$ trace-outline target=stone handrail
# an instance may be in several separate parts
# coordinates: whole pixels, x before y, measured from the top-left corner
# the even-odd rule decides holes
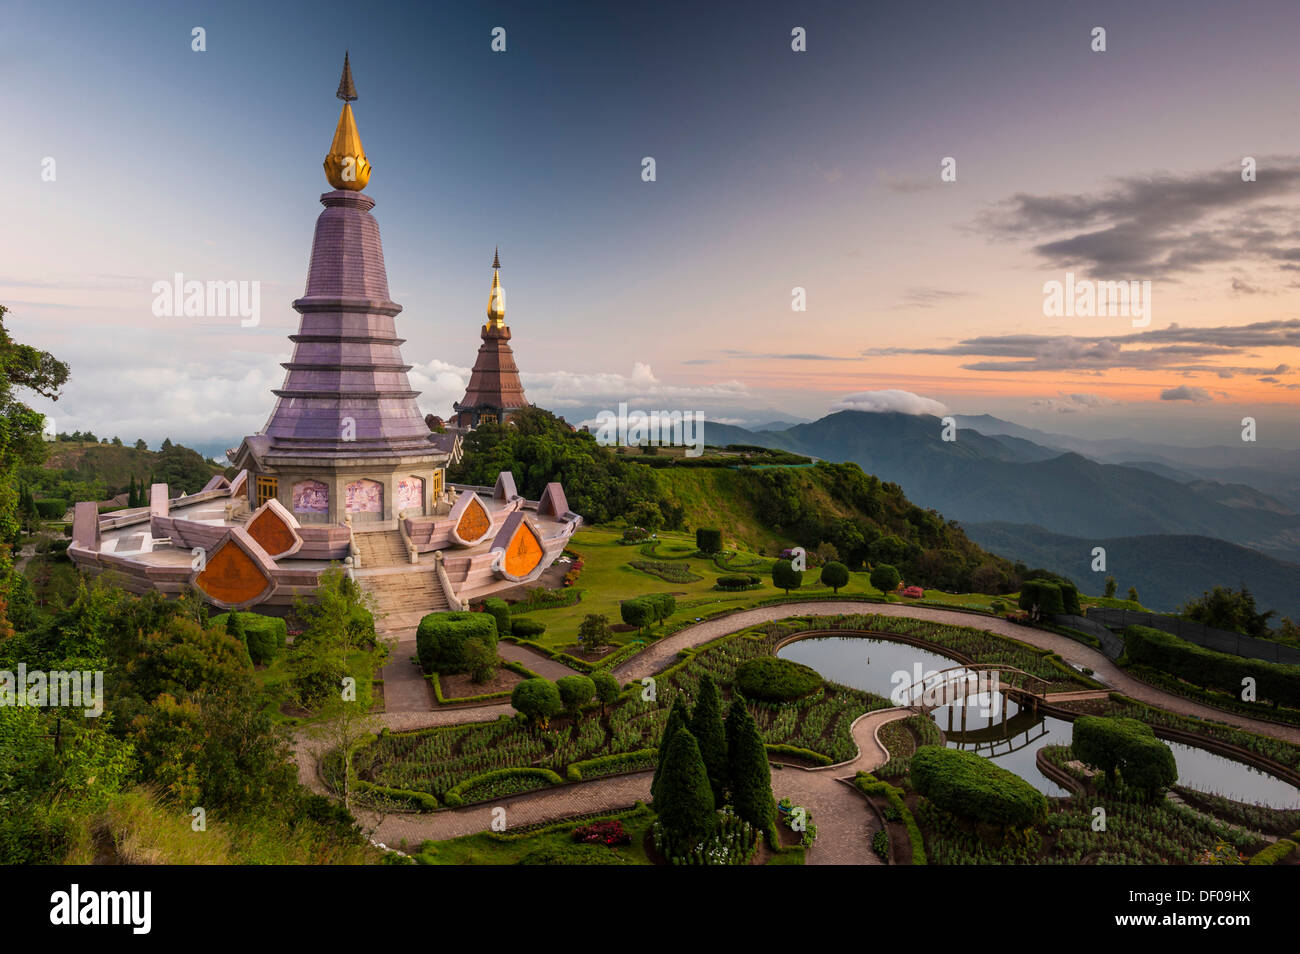
[[[407,554],[409,564],[417,564],[419,561],[419,552],[414,542],[410,537],[407,526],[407,515],[405,511],[400,511],[397,516],[397,522],[402,542]]]
[[[343,523],[347,528],[349,532],[349,538],[348,551],[352,561],[352,565],[354,569],[361,569],[362,563],[359,548],[358,548],[353,527],[351,514],[346,514],[343,519]]]
[[[443,552],[439,550],[434,552],[435,574],[450,609],[457,610],[466,610],[469,602],[460,600],[456,595],[446,571]]]

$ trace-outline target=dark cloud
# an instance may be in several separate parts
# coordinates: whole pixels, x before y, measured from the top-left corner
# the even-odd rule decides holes
[[[1300,158],[1290,156],[1261,159],[1258,181],[1242,183],[1239,166],[1230,166],[1185,176],[1162,174],[1117,179],[1111,188],[1089,194],[1032,195],[1020,192],[977,217],[975,228],[993,237],[1013,240],[1031,236],[1034,252],[1055,267],[1086,267],[1105,277],[1144,278],[1169,277],[1213,264],[1263,260],[1291,270],[1300,259],[1300,208],[1277,201],[1291,198],[1300,186]]]
[[[1291,372],[1288,365],[1269,367],[1209,364],[1207,358],[1253,357],[1254,349],[1300,346],[1300,319],[1259,322],[1247,325],[1194,328],[1172,324],[1166,328],[1111,336],[1086,337],[1021,334],[967,338],[954,345],[941,347],[872,349],[862,353],[868,355],[921,354],[979,357],[989,359],[961,365],[964,369],[978,371],[1102,371],[1115,368],[1158,369],[1181,372],[1211,372],[1227,378],[1237,374],[1273,375]]]
[[[1190,401],[1200,403],[1212,401],[1213,399],[1207,390],[1203,388],[1184,385],[1162,391],[1160,397],[1161,401]]]

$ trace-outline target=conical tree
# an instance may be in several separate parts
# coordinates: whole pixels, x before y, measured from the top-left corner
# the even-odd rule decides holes
[[[661,737],[651,789],[652,800],[657,798],[659,782],[668,747],[677,730],[686,727],[690,717],[689,711],[683,699],[682,695],[678,694],[670,710],[664,733]]]
[[[733,699],[726,722],[731,793],[731,803],[738,816],[748,822],[758,831],[771,831],[775,825],[775,810],[767,752],[756,722],[742,697],[738,693]]]
[[[678,845],[695,844],[711,835],[715,831],[716,821],[715,804],[704,763],[697,742],[688,729],[683,728],[676,731],[671,741],[661,770],[660,793],[654,805],[659,820],[672,841]]]
[[[688,726],[698,745],[708,773],[715,803],[722,804],[728,783],[727,770],[727,741],[722,712],[722,699],[716,684],[710,675],[706,673],[701,677],[698,697]]]

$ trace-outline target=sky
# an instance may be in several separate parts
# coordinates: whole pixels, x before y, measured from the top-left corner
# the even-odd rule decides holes
[[[69,362],[73,376],[57,404],[34,401],[62,430],[201,443],[235,441],[265,424],[288,360],[324,176],[343,52],[348,50],[360,99],[353,106],[367,158],[403,348],[423,410],[444,415],[463,393],[487,302],[493,250],[499,244],[512,342],[530,401],[575,418],[627,401],[633,408],[699,410],[732,424],[819,417],[838,408],[993,414],[1052,432],[1198,445],[1236,441],[1244,415],[1257,419],[1260,443],[1300,447],[1300,315],[1300,85],[1294,51],[1300,6],[1289,2],[531,4],[155,3],[0,0],[0,74],[7,92],[0,160],[7,184],[0,244],[0,296],[12,334]],[[260,321],[154,315],[154,282],[187,279],[260,283]],[[1045,283],[1066,281],[1147,283],[1148,317],[1047,313]],[[505,51],[492,50],[495,27],[505,29]]]

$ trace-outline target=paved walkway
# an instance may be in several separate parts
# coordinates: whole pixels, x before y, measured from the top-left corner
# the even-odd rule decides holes
[[[509,661],[519,662],[538,675],[553,681],[566,676],[577,675],[577,671],[534,650],[508,642],[500,641],[497,650],[500,657]]]
[[[698,623],[652,645],[614,671],[621,683],[655,674],[673,662],[681,649],[698,645],[750,626],[793,616],[855,614],[910,617],[944,624],[979,628],[1056,652],[1070,663],[1092,669],[1098,680],[1129,696],[1178,713],[1222,722],[1293,742],[1300,742],[1300,728],[1263,722],[1209,707],[1134,680],[1099,652],[1069,638],[995,618],[905,604],[875,604],[845,600],[781,604],[744,611]],[[807,857],[808,864],[881,864],[869,845],[878,822],[847,781],[859,771],[875,771],[888,757],[876,734],[882,724],[911,714],[911,709],[887,709],[866,714],[852,726],[859,754],[849,762],[819,769],[772,768],[772,785],[776,798],[788,797],[809,809],[818,828],[818,838]],[[534,792],[479,805],[427,814],[358,815],[364,825],[375,830],[375,839],[391,846],[404,840],[412,847],[427,839],[440,840],[490,829],[494,807],[505,807],[507,828],[563,819],[584,813],[622,809],[648,799],[651,773],[643,772]],[[486,721],[514,712],[508,704],[458,709],[389,708],[378,720],[395,730]],[[301,780],[315,791],[322,789],[314,771],[320,744],[302,734],[294,741]],[[402,663],[424,682],[407,658],[414,653],[413,633],[407,650],[400,639],[385,674],[387,692],[389,669]],[[569,668],[534,653],[538,665],[524,663],[543,675],[542,660],[570,674]],[[400,683],[408,678],[399,667],[392,674]],[[526,653],[531,651],[504,643],[500,645]],[[401,688],[389,698],[406,698]]]
[[[1130,697],[1177,713],[1227,724],[1265,735],[1300,744],[1300,728],[1258,720],[1208,706],[1135,680],[1098,651],[1065,636],[1008,622],[1004,619],[906,604],[877,604],[852,601],[823,601],[779,604],[744,611],[695,624],[653,644],[614,671],[621,682],[642,678],[668,666],[682,648],[695,646],[743,628],[792,616],[854,614],[908,617],[943,624],[981,629],[1053,651],[1071,664],[1092,669],[1097,680]]]

